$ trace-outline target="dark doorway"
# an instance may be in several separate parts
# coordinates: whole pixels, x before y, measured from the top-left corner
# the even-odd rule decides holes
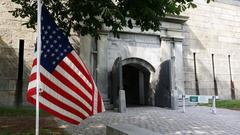
[[[150,73],[140,65],[134,64],[127,64],[129,65],[125,65],[122,67],[123,79],[123,89],[125,90],[126,96],[126,102],[127,106],[135,106],[144,105],[148,105],[147,100],[148,99],[149,83]]]
[[[139,102],[139,86],[138,75],[139,77],[138,73],[138,69],[135,68],[130,66],[123,66],[123,87],[125,91],[126,95],[126,101],[127,105],[137,105],[141,104]]]
[[[118,107],[119,103],[119,90],[125,90],[126,99],[126,103],[129,108],[129,106],[150,105],[154,105],[154,101],[155,99],[153,91],[150,88],[150,75],[155,72],[155,69],[151,64],[144,60],[136,57],[128,58],[121,60],[121,57],[118,57],[115,61],[112,68],[111,77],[111,89],[109,94],[113,96],[111,96],[111,101],[116,108]]]

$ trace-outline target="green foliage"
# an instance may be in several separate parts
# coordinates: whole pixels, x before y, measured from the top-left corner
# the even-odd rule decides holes
[[[57,23],[68,36],[72,28],[76,31],[83,35],[89,34],[92,36],[99,37],[99,31],[103,29],[103,25],[109,27],[116,37],[118,35],[118,31],[122,31],[123,27],[133,28],[133,26],[139,26],[142,31],[152,30],[155,31],[160,31],[160,22],[167,14],[174,15],[178,15],[182,12],[189,8],[195,8],[196,6],[193,2],[193,0],[114,0],[116,1],[110,0],[43,0],[44,5],[50,10],[51,14],[55,19]],[[37,4],[36,0],[13,0],[11,1],[18,4],[22,6],[14,10],[10,11],[14,17],[28,18],[28,22],[24,24],[29,28],[35,29],[37,17]],[[210,0],[206,1],[210,3]]]

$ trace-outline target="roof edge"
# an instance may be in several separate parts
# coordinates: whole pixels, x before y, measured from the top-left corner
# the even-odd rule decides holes
[[[189,18],[188,16],[174,15],[167,15],[167,17],[166,15],[164,19],[163,17],[163,21],[168,22],[178,23],[182,24],[186,22]]]

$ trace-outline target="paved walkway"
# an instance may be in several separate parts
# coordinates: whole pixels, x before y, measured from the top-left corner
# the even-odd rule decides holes
[[[186,113],[182,113],[181,110],[172,110],[155,107],[135,107],[133,108],[128,108],[126,113],[120,113],[108,111],[104,113],[96,115],[82,122],[83,123],[79,126],[70,125],[62,121],[58,120],[59,124],[63,127],[66,127],[66,129],[70,134],[77,135],[106,135],[106,125],[122,123],[126,123],[130,124],[156,132],[160,134],[173,135],[188,135],[193,134],[200,135],[204,134],[209,135],[209,134],[220,135],[240,135],[240,111],[236,111],[224,109],[217,109],[217,115],[211,114],[209,107],[190,107],[186,108]]]

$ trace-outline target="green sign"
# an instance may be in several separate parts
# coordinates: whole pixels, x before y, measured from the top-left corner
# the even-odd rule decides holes
[[[198,102],[198,96],[190,96],[190,102]]]

